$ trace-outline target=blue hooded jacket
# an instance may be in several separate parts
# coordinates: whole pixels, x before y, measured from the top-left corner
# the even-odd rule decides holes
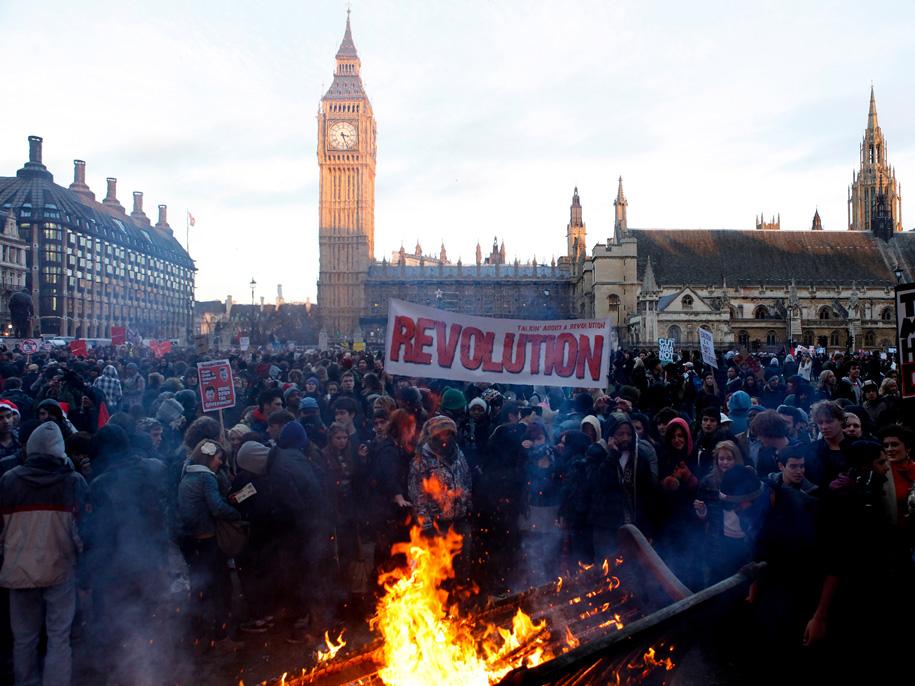
[[[749,394],[741,390],[734,393],[730,398],[728,402],[728,416],[732,421],[731,432],[735,435],[746,431],[748,427],[748,413],[752,404]]]

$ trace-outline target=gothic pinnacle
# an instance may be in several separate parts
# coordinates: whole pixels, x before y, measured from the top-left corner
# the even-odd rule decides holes
[[[872,130],[878,128],[877,113],[874,88],[872,83],[871,88],[868,119],[868,129]]]

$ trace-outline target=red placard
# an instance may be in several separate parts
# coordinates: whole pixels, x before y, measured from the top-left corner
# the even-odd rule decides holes
[[[203,411],[208,412],[231,408],[236,405],[234,382],[230,365],[228,361],[223,359],[197,363],[199,383]]]
[[[126,344],[126,327],[118,326],[111,326],[111,341],[113,346],[118,346]]]
[[[69,343],[69,349],[72,354],[79,357],[87,357],[87,345],[85,340],[80,339],[78,340],[74,340]]]
[[[160,358],[172,351],[172,345],[171,341],[162,341],[150,340],[148,344],[153,353],[156,358]]]

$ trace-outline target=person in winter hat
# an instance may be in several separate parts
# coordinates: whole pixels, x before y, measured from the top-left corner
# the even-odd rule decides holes
[[[75,471],[65,452],[63,435],[55,422],[45,422],[35,428],[28,440],[26,462],[0,477],[0,509],[3,519],[2,536],[3,564],[0,570],[0,586],[10,589],[10,615],[14,638],[14,671],[16,684],[38,684],[42,670],[45,684],[69,684],[71,673],[70,632],[76,605],[75,569],[77,557],[82,550],[82,542],[77,533],[77,517],[83,509],[88,487],[84,478]],[[43,625],[47,636],[47,645],[43,671],[39,666],[39,640]]]
[[[441,405],[441,409],[445,415],[449,416],[455,419],[463,415],[467,402],[465,396],[460,390],[450,387],[445,389],[442,395]]]

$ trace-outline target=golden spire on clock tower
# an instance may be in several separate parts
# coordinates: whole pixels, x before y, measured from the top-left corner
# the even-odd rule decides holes
[[[348,11],[344,36],[337,52],[333,81],[322,99],[318,119],[317,153],[320,175],[319,214],[319,268],[318,299],[325,328],[331,338],[337,340],[351,337],[365,308],[365,281],[374,258],[374,191],[376,148],[376,127],[370,102],[364,90],[360,74],[361,64],[353,39]]]

